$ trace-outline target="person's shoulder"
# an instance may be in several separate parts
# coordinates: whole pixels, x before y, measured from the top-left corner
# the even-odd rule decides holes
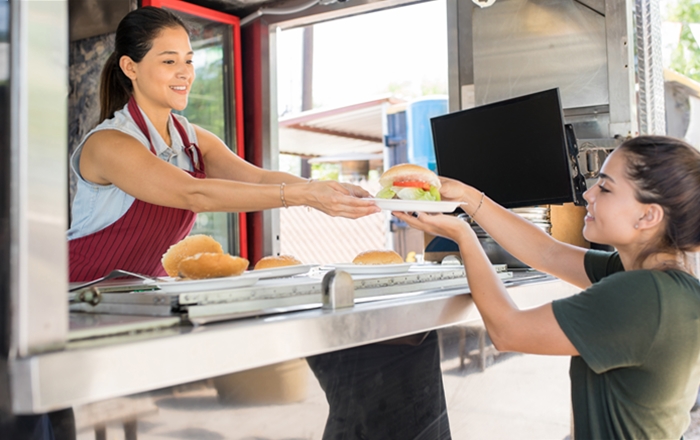
[[[86,139],[85,144],[86,146],[91,145],[99,145],[133,143],[141,143],[138,139],[131,134],[115,128],[107,128],[95,131]]]
[[[659,271],[647,270],[632,270],[628,271],[621,271],[613,273],[602,279],[597,284],[621,286],[627,286],[637,288],[658,290]]]
[[[694,276],[680,270],[670,270],[666,271],[654,270],[653,271],[649,271],[659,289],[665,291],[671,291],[675,292],[677,297],[681,294],[685,294],[700,299],[700,281]]]
[[[106,129],[95,132],[89,137],[85,141],[82,148],[85,154],[94,159],[105,161],[126,160],[133,160],[133,154],[140,154],[141,150],[147,151],[142,142],[130,133],[115,129]]]
[[[588,250],[584,257],[584,267],[589,280],[594,283],[599,281],[604,278],[616,273],[624,271],[624,269],[618,252],[613,252],[598,250]]]
[[[100,145],[107,143],[126,143],[137,142],[143,145],[149,146],[148,140],[133,120],[125,110],[120,110],[115,113],[113,117],[105,120],[99,124],[86,136],[85,143],[86,146],[97,143]]]
[[[629,296],[633,301],[641,302],[647,300],[655,301],[676,300],[687,298],[695,298],[700,299],[700,282],[693,276],[680,271],[669,271],[641,269],[614,273],[595,283],[589,290],[598,293],[613,294],[619,297]]]
[[[606,301],[611,301],[623,303],[627,303],[628,301],[640,303],[650,301],[656,303],[663,289],[663,283],[659,283],[659,275],[649,270],[634,270],[626,271],[616,272],[607,276],[596,282],[585,291],[595,296],[601,296],[606,298]]]

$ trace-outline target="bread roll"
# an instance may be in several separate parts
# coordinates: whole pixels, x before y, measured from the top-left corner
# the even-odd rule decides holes
[[[254,268],[255,270],[289,266],[300,265],[303,263],[293,256],[289,255],[281,255],[279,256],[268,256],[263,258],[257,262]]]
[[[249,262],[247,259],[227,254],[206,252],[187,257],[180,261],[178,268],[179,275],[184,278],[193,279],[204,279],[234,276],[240,275],[248,268]]]
[[[380,177],[380,185],[383,187],[391,186],[394,182],[407,181],[416,181],[425,182],[439,189],[441,187],[441,183],[437,175],[432,171],[419,165],[411,164],[398,164],[385,171]]]
[[[176,277],[179,275],[178,266],[183,259],[193,256],[199,253],[212,253],[223,254],[222,246],[214,239],[206,235],[192,235],[171,246],[162,257],[162,264],[167,274],[171,277]]]
[[[393,250],[370,250],[362,252],[355,257],[352,264],[367,265],[394,264],[399,264],[404,262],[401,256]]]

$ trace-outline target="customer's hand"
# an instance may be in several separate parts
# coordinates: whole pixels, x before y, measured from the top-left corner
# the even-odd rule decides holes
[[[295,196],[289,200],[294,200],[295,204],[310,206],[332,216],[339,216],[353,219],[382,211],[372,200],[369,200],[370,194],[359,186],[333,181],[312,181],[307,183],[289,185],[288,187]]]
[[[434,235],[448,238],[459,243],[466,237],[476,237],[471,227],[463,220],[454,216],[449,216],[441,214],[415,213],[397,212],[392,212],[392,214],[412,227]]]
[[[441,194],[441,198],[447,201],[462,201],[464,197],[464,192],[469,186],[461,182],[450,178],[438,176],[441,183],[440,194]]]

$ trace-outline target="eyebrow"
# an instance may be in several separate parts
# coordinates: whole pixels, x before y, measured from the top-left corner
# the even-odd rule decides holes
[[[179,53],[176,51],[164,51],[158,54],[159,55],[176,55]],[[188,51],[186,55],[191,55],[195,52],[192,51]]]
[[[609,180],[614,183],[615,183],[615,180],[608,175],[604,173],[599,173],[599,176],[600,178]]]

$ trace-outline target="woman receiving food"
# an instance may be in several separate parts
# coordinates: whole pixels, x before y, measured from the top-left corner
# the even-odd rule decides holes
[[[686,253],[698,251],[700,239],[700,152],[682,141],[663,136],[642,136],[628,140],[611,153],[602,167],[598,183],[586,192],[587,212],[583,234],[588,241],[614,246],[615,252],[589,250],[559,242],[532,224],[498,205],[473,188],[456,181],[442,178],[442,198],[462,202],[463,209],[488,233],[511,254],[528,265],[582,288],[582,293],[528,310],[520,310],[515,306],[493,269],[470,226],[458,218],[440,215],[394,213],[413,227],[452,239],[459,244],[471,293],[494,343],[499,350],[541,354],[572,356],[570,369],[575,438],[634,438],[679,439],[688,427],[700,380],[700,285],[689,267]]]
[[[369,194],[357,186],[332,182],[308,181],[286,173],[263,170],[243,160],[230,151],[218,137],[171,112],[186,108],[191,85],[195,78],[192,50],[186,26],[177,16],[163,9],[147,7],[130,12],[119,24],[115,40],[115,49],[103,68],[100,89],[102,122],[86,136],[71,158],[71,167],[78,177],[78,187],[72,207],[72,224],[68,232],[70,261],[70,281],[85,281],[100,277],[117,268],[154,276],[166,275],[159,260],[166,250],[189,234],[198,212],[246,212],[306,204],[331,215],[356,218],[380,211],[372,201],[365,199]]]

